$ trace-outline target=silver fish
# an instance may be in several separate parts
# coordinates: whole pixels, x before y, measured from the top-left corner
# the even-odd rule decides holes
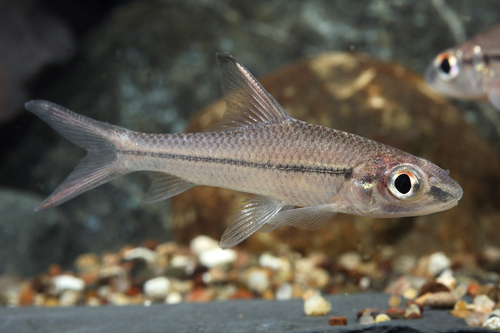
[[[500,110],[500,24],[493,27],[456,47],[447,50],[439,54],[425,72],[425,78],[429,86],[438,92],[448,97],[463,100],[487,100],[498,110]]]
[[[84,192],[115,178],[136,171],[147,171],[153,183],[143,199],[143,203],[152,203],[172,197],[197,185],[216,186],[256,194],[244,205],[223,234],[220,245],[224,250],[239,243],[256,231],[268,232],[284,224],[306,229],[317,229],[335,217],[338,212],[373,217],[397,217],[423,215],[448,209],[456,205],[462,196],[462,190],[458,183],[449,177],[448,173],[431,162],[377,142],[352,134],[292,119],[272,96],[266,91],[247,69],[228,54],[216,54],[221,71],[221,83],[227,106],[224,116],[209,132],[180,134],[145,134],[97,121],[75,113],[48,101],[36,100],[25,103],[27,108],[68,139],[88,152],[81,162],[67,178],[36,210],[41,210],[57,206]]]

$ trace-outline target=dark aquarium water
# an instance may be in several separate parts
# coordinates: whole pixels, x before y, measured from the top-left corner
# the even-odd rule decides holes
[[[444,279],[466,272],[477,282],[497,283],[500,266],[500,113],[487,101],[455,101],[433,92],[424,81],[424,72],[440,52],[455,46],[500,22],[500,1],[408,1],[222,1],[150,0],[118,1],[0,0],[0,259],[0,302],[5,305],[59,305],[62,285],[76,292],[64,298],[66,304],[121,304],[245,298],[286,298],[302,296],[310,287],[328,293],[389,290],[415,299],[422,284],[446,271]],[[55,208],[40,212],[33,211],[75,168],[86,152],[68,141],[22,107],[30,99],[45,99],[91,118],[145,133],[203,132],[219,120],[225,110],[215,52],[229,52],[251,72],[292,117],[366,137],[429,160],[442,168],[463,187],[463,196],[457,206],[442,212],[413,217],[377,218],[341,214],[320,229],[312,231],[283,226],[269,233],[257,232],[231,250],[219,253],[217,244],[232,217],[249,195],[221,188],[198,186],[166,201],[146,205],[140,202],[151,182],[145,173],[131,173],[91,190]],[[412,273],[420,279],[409,293],[400,277]],[[498,66],[498,53],[492,52],[488,65]],[[11,289],[21,300],[9,295]]]

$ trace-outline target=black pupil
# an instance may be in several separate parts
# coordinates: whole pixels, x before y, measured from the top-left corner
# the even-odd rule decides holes
[[[449,74],[451,69],[450,62],[449,64],[448,58],[446,58],[441,62],[440,67],[440,68],[444,73]]]
[[[412,186],[410,178],[407,174],[400,174],[395,180],[395,186],[398,191],[403,194],[404,194],[408,193],[411,189]]]

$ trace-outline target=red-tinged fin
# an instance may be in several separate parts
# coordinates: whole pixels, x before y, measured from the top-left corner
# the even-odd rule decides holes
[[[75,113],[59,105],[43,100],[33,100],[25,104],[25,108],[36,115],[58,132],[73,143],[87,150],[87,154],[69,176],[56,188],[52,194],[34,210],[39,211],[57,206],[73,198],[82,193],[127,173],[128,172],[118,160],[116,144],[119,135],[128,132],[126,129],[94,120]]]

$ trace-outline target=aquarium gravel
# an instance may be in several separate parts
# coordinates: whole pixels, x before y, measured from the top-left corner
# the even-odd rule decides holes
[[[398,319],[417,319],[425,317],[425,308],[449,309],[450,315],[464,319],[467,324],[473,327],[492,326],[500,321],[492,318],[500,316],[500,289],[498,269],[500,265],[500,249],[488,248],[479,254],[462,254],[449,257],[441,251],[418,258],[407,255],[399,255],[389,246],[383,246],[375,256],[366,257],[356,252],[346,253],[336,258],[331,258],[321,253],[302,254],[287,250],[276,253],[267,252],[257,255],[239,249],[221,250],[216,240],[202,235],[192,240],[189,246],[173,242],[161,243],[151,239],[140,246],[126,246],[118,251],[99,254],[89,253],[78,256],[71,268],[64,268],[54,262],[46,271],[31,278],[0,276],[0,301],[4,307],[50,307],[124,305],[141,304],[146,306],[159,303],[202,302],[242,299],[288,300],[294,298],[303,298],[306,315],[343,316],[352,315],[352,310],[346,309],[344,313],[330,313],[330,304],[321,297],[335,294],[348,295],[367,292],[383,292],[391,294],[386,308],[376,310],[366,303],[366,308],[357,309],[358,322],[369,324]],[[336,318],[329,321],[334,325],[341,325]]]

